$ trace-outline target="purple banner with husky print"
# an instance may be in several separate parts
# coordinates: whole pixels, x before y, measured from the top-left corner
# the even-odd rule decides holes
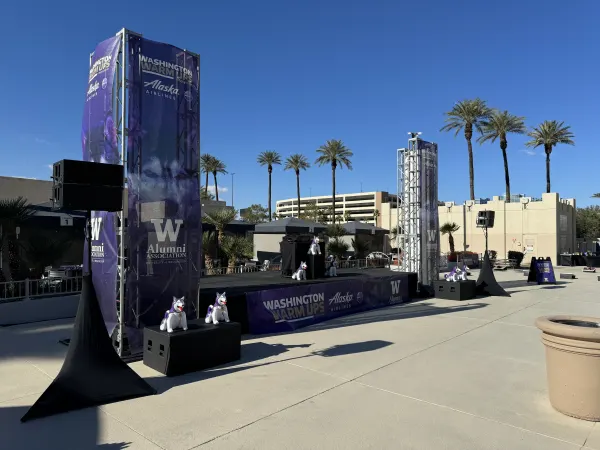
[[[118,36],[106,40],[98,44],[91,59],[81,133],[83,160],[111,164],[120,164],[121,160],[118,147],[117,133],[114,117],[114,81],[118,54],[122,38]],[[117,322],[116,300],[117,296],[117,257],[118,249],[115,222],[116,213],[92,211],[92,264],[93,282],[102,312],[109,334],[111,334]],[[87,271],[88,262],[87,241],[84,245],[84,271]]]
[[[438,203],[438,148],[437,144],[418,139],[418,149],[420,153],[421,173],[421,189],[420,198],[421,206],[420,223],[421,229],[419,230],[421,237],[421,261],[419,277],[419,281],[424,285],[432,285],[439,277],[439,260],[440,256],[439,247],[439,226]]]
[[[171,305],[173,297],[185,296],[188,318],[199,317],[196,308],[197,288],[200,274],[201,236],[201,213],[199,175],[199,56],[173,46],[131,35],[128,39],[129,53],[128,89],[129,94],[128,113],[128,241],[129,269],[127,279],[127,309],[125,319],[130,345],[135,344],[143,327],[157,325]]]
[[[249,327],[252,334],[261,334],[286,332],[350,314],[366,311],[380,307],[403,303],[409,301],[408,274],[396,274],[385,277],[357,279],[328,283],[300,284],[284,288],[252,292],[246,294]]]

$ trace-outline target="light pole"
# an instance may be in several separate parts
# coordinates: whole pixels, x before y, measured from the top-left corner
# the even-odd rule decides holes
[[[231,173],[231,204],[233,209],[234,207],[234,177],[235,173]]]

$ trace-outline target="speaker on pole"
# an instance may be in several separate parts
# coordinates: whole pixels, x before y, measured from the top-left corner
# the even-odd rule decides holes
[[[490,211],[487,210],[483,211],[479,211],[478,213],[476,226],[480,228],[493,228],[494,226],[495,215],[495,211]]]

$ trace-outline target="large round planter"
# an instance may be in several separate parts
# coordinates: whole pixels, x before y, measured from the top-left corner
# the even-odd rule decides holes
[[[545,346],[549,397],[550,402],[555,409],[568,416],[591,421],[600,421],[600,319],[596,318],[576,316],[549,316],[536,319],[536,326],[543,332],[542,341]]]

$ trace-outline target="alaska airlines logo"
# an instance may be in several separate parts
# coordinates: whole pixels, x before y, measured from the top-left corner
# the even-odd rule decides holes
[[[144,88],[146,89],[146,93],[151,93],[151,94],[169,98],[177,96],[179,93],[179,89],[172,84],[168,85],[163,84],[160,80],[157,79],[149,82],[144,82]]]
[[[177,243],[180,231],[184,221],[180,219],[166,219],[163,223],[163,219],[152,219],[154,227],[157,243],[148,245],[147,259],[158,263],[184,259],[187,254],[185,244],[179,246]]]
[[[100,84],[96,81],[92,83],[89,86],[87,93],[88,96],[91,96],[97,92],[100,88]]]

